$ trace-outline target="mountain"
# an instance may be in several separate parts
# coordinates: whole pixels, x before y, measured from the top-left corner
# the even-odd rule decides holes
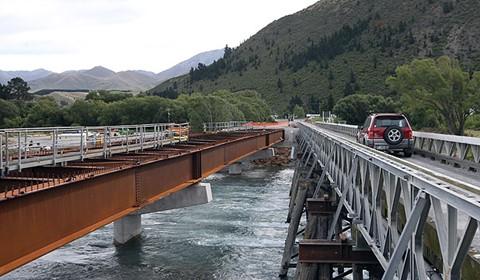
[[[151,88],[165,80],[188,73],[191,68],[196,66],[200,63],[207,65],[211,64],[215,60],[223,57],[223,50],[214,50],[198,54],[164,71],[157,74],[152,72],[141,70],[132,70],[116,72],[101,66],[97,66],[87,70],[67,71],[60,73],[54,73],[41,69],[29,72],[27,71],[0,71],[0,80],[5,82],[18,75],[28,81],[32,91],[36,91],[44,89],[73,90],[71,89],[92,90],[97,90],[101,89],[110,90],[125,90],[142,91]]]
[[[192,67],[194,68],[198,66],[199,62],[206,65],[209,65],[215,61],[223,57],[224,51],[223,49],[218,49],[210,51],[200,53],[186,60],[181,62],[170,68],[157,74],[156,76],[159,82],[162,82],[171,78],[183,75],[189,72]]]
[[[346,95],[354,93],[391,94],[385,86],[385,78],[392,74],[397,66],[408,62],[415,58],[448,55],[459,59],[463,67],[470,70],[480,70],[480,1],[476,0],[364,0],[321,0],[306,9],[274,21],[233,50],[229,49],[222,59],[207,67],[203,67],[189,74],[169,80],[150,90],[152,94],[160,95],[173,92],[209,92],[219,89],[228,89],[235,91],[245,89],[254,89],[261,93],[276,113],[283,113],[292,103],[303,103],[307,112],[313,112],[330,107],[325,100],[337,100]]]
[[[158,80],[154,77],[142,73],[138,71],[128,71],[116,72],[101,66],[96,66],[91,69],[75,71],[68,71],[60,73],[53,73],[40,79],[30,81],[29,84],[33,91],[44,89],[80,89],[93,90],[106,89],[111,90],[115,89],[122,90],[131,90],[138,91],[147,89],[158,83]]]
[[[88,75],[97,78],[108,79],[114,77],[116,73],[113,71],[104,67],[100,66],[96,66],[91,69],[87,70],[84,70],[78,71],[85,75]]]
[[[18,77],[20,77],[26,81],[29,81],[45,77],[51,74],[53,72],[43,69],[35,69],[37,70],[29,71],[4,71],[0,70],[0,83],[4,84],[6,83],[13,78]]]
[[[153,72],[149,71],[141,70],[131,70],[140,74],[141,74],[152,77],[156,77],[157,74]]]

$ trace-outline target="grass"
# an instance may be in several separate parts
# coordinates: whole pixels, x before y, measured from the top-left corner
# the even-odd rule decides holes
[[[468,129],[466,130],[465,131],[465,136],[478,137],[480,138],[480,130],[472,130]]]

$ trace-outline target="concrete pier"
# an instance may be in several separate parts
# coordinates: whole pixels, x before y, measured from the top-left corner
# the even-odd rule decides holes
[[[268,149],[261,150],[239,161],[228,166],[228,174],[231,175],[238,175],[242,174],[242,171],[247,170],[252,168],[253,166],[252,162],[256,160],[267,159],[275,156],[275,149],[273,148],[266,148]]]
[[[267,148],[247,157],[241,161],[251,161],[255,160],[262,159],[270,158],[275,156],[275,149],[273,148]]]
[[[237,162],[237,163],[232,164],[228,166],[228,174],[231,175],[240,175],[242,172],[242,164],[241,162]]]
[[[208,183],[198,183],[178,192],[173,193],[155,202],[144,207],[136,212],[138,214],[144,214],[164,211],[174,209],[183,208],[209,203],[213,198],[211,189],[211,185]]]
[[[206,204],[212,200],[212,193],[210,184],[206,183],[198,183],[178,192],[173,193],[153,203],[146,206],[141,209],[114,222],[114,243],[117,245],[125,244],[130,240],[138,236],[142,233],[141,216],[143,214],[158,212],[174,209],[183,208],[197,205]]]
[[[140,235],[142,231],[141,220],[141,214],[131,214],[133,215],[128,215],[114,222],[114,243],[118,245],[120,244],[124,244],[130,240]]]

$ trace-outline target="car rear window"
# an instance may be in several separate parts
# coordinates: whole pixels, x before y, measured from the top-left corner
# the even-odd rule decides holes
[[[384,127],[397,126],[403,128],[408,126],[407,123],[406,119],[402,116],[379,116],[375,118],[374,126],[379,127]]]

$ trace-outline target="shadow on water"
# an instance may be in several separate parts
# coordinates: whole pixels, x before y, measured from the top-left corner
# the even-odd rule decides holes
[[[119,245],[115,245],[115,251],[114,258],[116,258],[117,263],[121,266],[129,266],[141,264],[143,260],[144,254],[143,250],[145,242],[145,236],[141,235],[137,237],[124,244]]]
[[[5,277],[9,280],[44,279],[84,279],[105,280],[128,279],[158,279],[162,280],[201,279],[237,280],[244,279],[260,280],[267,279],[278,280],[278,271],[288,225],[284,223],[288,207],[288,195],[293,169],[289,168],[259,168],[234,177],[223,174],[215,174],[204,181],[211,182],[214,200],[208,204],[187,208],[149,214],[142,216],[143,232],[141,236],[121,246],[112,245],[113,225],[108,225],[21,268]]]

